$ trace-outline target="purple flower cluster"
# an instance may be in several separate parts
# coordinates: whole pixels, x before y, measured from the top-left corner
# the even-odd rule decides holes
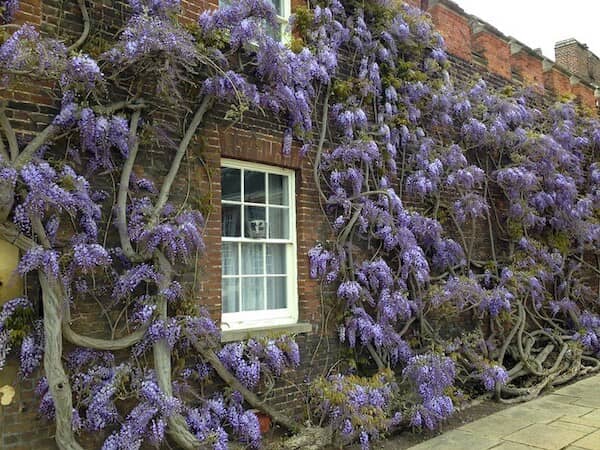
[[[499,387],[504,385],[508,382],[509,378],[508,373],[503,367],[496,365],[486,367],[482,372],[480,376],[484,386],[487,391],[492,391]]]
[[[156,283],[159,279],[160,276],[153,266],[146,264],[140,264],[128,270],[119,277],[115,283],[112,293],[113,300],[120,300],[132,294],[141,283]]]
[[[403,376],[412,386],[417,399],[411,408],[411,416],[410,421],[411,425],[417,428],[425,427],[431,430],[435,429],[441,422],[449,417],[455,411],[451,398],[446,395],[446,390],[454,385],[455,369],[454,361],[449,358],[430,353],[412,357],[403,371]]]
[[[154,381],[146,380],[141,385],[140,393],[141,401],[130,412],[119,430],[108,437],[102,446],[102,450],[137,450],[141,447],[145,439],[157,446],[161,444],[165,437],[166,421],[171,415],[181,410],[181,404],[175,398],[165,395]]]
[[[132,352],[134,355],[138,356],[142,354],[152,347],[157,342],[164,340],[170,349],[173,349],[179,341],[181,334],[181,326],[174,318],[170,318],[165,321],[160,319],[153,322],[147,330],[143,339],[133,347]]]
[[[83,54],[71,58],[62,74],[60,82],[63,91],[76,90],[88,91],[95,87],[102,79],[102,74],[97,62],[94,59],[87,55]]]
[[[99,169],[113,169],[114,165],[112,153],[113,148],[118,150],[121,156],[127,156],[129,149],[129,127],[127,121],[123,118],[119,116],[108,117],[97,115],[89,108],[85,108],[81,110],[77,124],[79,129],[81,148],[87,155],[89,159],[87,163],[89,171],[95,171]]]
[[[319,415],[329,420],[342,442],[348,443],[358,439],[362,449],[369,449],[371,441],[378,439],[381,433],[387,432],[390,428],[399,424],[402,418],[400,412],[394,412],[393,402],[398,394],[399,389],[392,372],[388,369],[380,372],[369,378],[364,378],[352,375],[333,375],[327,378],[320,378],[314,381],[311,387],[311,402]]]
[[[105,248],[98,244],[76,244],[73,248],[73,256],[72,267],[81,270],[84,274],[92,271],[98,267],[104,267],[111,264],[112,260]]]
[[[129,233],[133,240],[141,245],[145,252],[151,253],[158,248],[162,249],[170,260],[174,262],[178,259],[186,260],[195,255],[196,251],[205,249],[202,234],[202,230],[204,226],[204,219],[200,211],[187,211],[174,216],[165,212],[163,222],[150,229],[146,227],[146,215],[150,210],[150,202],[146,199],[132,205],[132,219],[129,224]]]
[[[43,326],[42,321],[37,321],[35,322],[32,333],[24,337],[21,344],[20,357],[20,369],[21,375],[25,378],[30,377],[37,368],[39,367],[42,360],[44,348],[44,343]]]
[[[259,448],[261,443],[261,437],[258,419],[253,412],[244,410],[242,406],[243,397],[235,391],[226,399],[219,395],[207,400],[199,407],[187,410],[186,420],[190,429],[201,442],[211,446],[216,450],[226,450],[231,437],[235,438],[250,448],[255,449]]]
[[[0,3],[0,24],[6,24],[10,23],[13,19],[19,7],[19,0],[2,0]]]
[[[79,175],[69,166],[65,165],[59,174],[46,162],[40,163],[29,163],[22,168],[20,175],[28,190],[23,202],[16,206],[15,221],[21,228],[29,229],[31,218],[36,217],[43,219],[49,209],[58,212],[67,212],[77,219],[87,239],[91,241],[96,239],[98,231],[98,224],[101,214],[99,206],[91,199],[92,195],[88,181],[83,177]]]
[[[67,49],[63,44],[57,41],[48,39],[42,39],[38,31],[31,25],[23,25],[16,30],[5,42],[0,45],[0,71],[5,73],[0,78],[0,84],[7,84],[11,79],[10,71],[19,71],[28,72],[32,75],[52,78],[63,71],[67,55]],[[4,14],[14,12],[17,4],[16,0],[7,0],[3,5],[8,7],[0,17],[0,21],[3,21]]]
[[[180,7],[180,0],[129,0],[130,6],[134,14],[142,14],[145,10],[154,15],[159,15],[166,16],[171,13],[176,13]]]
[[[41,416],[48,420],[53,420],[55,416],[55,408],[53,399],[51,393],[49,389],[49,385],[46,376],[40,378],[36,387],[35,393],[40,399],[40,403],[38,409]]]
[[[40,246],[36,246],[26,251],[22,257],[17,268],[19,274],[24,275],[34,270],[40,270],[44,272],[49,276],[58,280],[60,274],[59,259],[59,255],[57,251],[51,250],[47,250]]]

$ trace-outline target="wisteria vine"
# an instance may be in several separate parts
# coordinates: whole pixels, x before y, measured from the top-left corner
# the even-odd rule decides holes
[[[43,318],[37,318],[32,298],[7,301],[0,314],[0,370],[11,352],[19,355],[22,377],[34,376],[43,361],[44,376],[39,380],[40,413],[57,424],[56,441],[61,449],[80,449],[79,434],[103,431],[102,449],[134,449],[171,440],[182,448],[198,448],[201,444],[224,450],[234,440],[254,449],[262,446],[257,417],[248,407],[261,410],[290,431],[303,432],[299,423],[275,411],[252,391],[300,365],[299,345],[285,336],[221,345],[219,328],[204,309],[190,303],[178,270],[204,250],[204,215],[187,204],[175,204],[170,195],[186,154],[215,105],[227,105],[226,120],[243,121],[247,111],[259,111],[279,118],[284,125],[283,152],[289,154],[295,139],[314,166],[315,183],[330,233],[308,253],[311,277],[321,279],[328,314],[337,316],[335,336],[348,347],[347,364],[336,364],[337,372],[307,382],[314,425],[330,425],[340,443],[359,441],[362,447],[400,427],[436,429],[466,398],[488,391],[504,402],[526,401],[548,388],[600,368],[599,259],[600,122],[571,101],[555,104],[525,89],[495,90],[479,79],[469,85],[453,84],[443,42],[422,10],[393,1],[315,0],[295,12],[289,46],[274,39],[268,29],[280,26],[272,3],[265,0],[242,0],[200,15],[195,25],[183,27],[177,19],[181,7],[178,0],[131,0],[128,22],[105,47],[89,44],[89,16],[84,2],[79,2],[85,24],[81,37],[69,47],[26,24],[0,40],[0,87],[6,91],[15,82],[53,80],[58,114],[30,138],[18,138],[7,105],[0,102],[0,236],[22,249],[18,274],[36,280],[42,292]],[[86,299],[95,301],[107,321],[109,339],[88,336],[73,327],[70,312]],[[156,147],[171,159],[159,184],[133,170]],[[0,3],[0,24],[11,22],[19,3],[10,0]],[[216,375],[229,387],[206,392]],[[100,174],[112,176],[112,190],[97,182]]]

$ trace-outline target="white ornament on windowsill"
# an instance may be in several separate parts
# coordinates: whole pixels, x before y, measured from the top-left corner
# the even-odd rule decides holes
[[[256,239],[261,239],[266,237],[266,221],[261,219],[258,219],[249,221],[249,226],[250,224],[249,231],[250,237]]]

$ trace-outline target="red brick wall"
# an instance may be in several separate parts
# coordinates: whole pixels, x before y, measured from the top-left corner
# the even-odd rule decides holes
[[[41,10],[41,0],[21,0],[19,4],[19,9],[15,17],[15,23],[19,24],[28,23],[38,26],[41,24],[42,15]]]
[[[538,55],[532,55],[528,50],[521,50],[512,54],[511,59],[512,65],[512,69],[518,73],[522,78],[524,85],[528,86],[532,86],[542,91],[544,87],[544,80],[542,58]]]
[[[489,71],[499,75],[509,80],[511,79],[511,57],[510,46],[508,42],[495,34],[481,27],[480,29],[474,32],[472,41],[473,45],[473,51],[482,55],[485,59],[487,63],[487,68]]]
[[[580,83],[576,83],[571,88],[571,92],[575,95],[582,105],[586,106],[593,110],[597,109],[596,108],[596,101],[593,90],[587,86]]]
[[[431,16],[436,28],[444,38],[449,53],[467,61],[471,61],[471,29],[469,23],[468,18],[452,9],[442,3],[437,3],[428,10]]]
[[[557,97],[560,97],[568,94],[571,92],[570,77],[562,71],[554,67],[553,68],[544,72],[544,87]]]

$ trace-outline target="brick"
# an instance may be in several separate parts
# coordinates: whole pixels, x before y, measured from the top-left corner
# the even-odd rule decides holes
[[[523,84],[526,86],[531,86],[537,89],[539,92],[543,92],[544,85],[543,64],[543,57],[530,49],[515,41],[511,42],[511,62],[512,70],[518,73],[522,78]]]
[[[486,61],[488,70],[508,80],[511,80],[511,56],[510,45],[506,38],[498,32],[486,24],[479,22],[474,22],[472,26],[472,36],[473,52],[482,56]]]
[[[437,30],[444,38],[449,53],[466,61],[472,61],[471,48],[471,27],[464,11],[451,7],[450,3],[441,2],[430,2],[431,6],[429,12]]]

